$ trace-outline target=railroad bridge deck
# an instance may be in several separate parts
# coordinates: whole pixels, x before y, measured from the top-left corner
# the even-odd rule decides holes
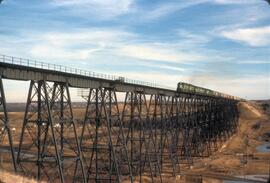
[[[119,80],[120,77],[92,72],[86,71],[87,70],[76,69],[59,65],[51,64],[25,59],[0,55],[0,73],[2,78],[18,80],[44,80],[54,82],[64,82],[69,84],[69,86],[79,88],[109,88],[113,87],[116,91],[123,92],[132,92],[139,91],[143,92],[147,94],[161,94],[169,96],[173,96],[177,95],[176,89],[168,89],[158,85],[152,83],[129,79],[124,78],[124,81]]]

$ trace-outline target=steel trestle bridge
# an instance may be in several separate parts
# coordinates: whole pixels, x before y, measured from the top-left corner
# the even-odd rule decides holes
[[[170,89],[151,83],[132,80],[121,77],[99,74],[92,72],[8,56],[0,55],[0,103],[2,110],[0,121],[0,139],[6,136],[15,171],[34,178],[50,182],[143,182],[145,177],[149,177],[151,182],[162,182],[165,176],[175,176],[180,174],[183,167],[191,166],[195,158],[209,156],[220,147],[222,143],[235,133],[238,125],[238,115],[237,104],[241,99],[186,83],[178,83],[177,89]],[[18,147],[14,147],[11,134],[4,88],[2,79],[6,79],[30,81],[29,89]],[[85,111],[84,118],[81,122],[75,122],[69,87],[80,88],[79,93],[87,102]],[[125,96],[124,100],[120,100],[121,96]],[[0,143],[0,148],[2,147],[3,139]]]

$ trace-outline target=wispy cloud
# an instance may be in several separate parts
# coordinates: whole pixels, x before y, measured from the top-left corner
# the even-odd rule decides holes
[[[169,15],[180,11],[186,9],[202,4],[208,3],[212,4],[223,5],[229,5],[242,4],[240,5],[249,4],[258,4],[258,0],[223,0],[193,0],[191,1],[182,0],[175,2],[176,1],[171,2],[161,3],[157,3],[157,5],[150,8],[144,9],[138,6],[136,6],[136,10],[132,12],[136,14],[134,15],[137,17],[141,15],[144,15],[140,17],[142,17],[143,21],[155,20]]]
[[[188,0],[190,1],[183,0],[175,1],[157,2],[150,6],[144,7],[142,2],[133,0],[51,0],[50,4],[54,7],[60,8],[64,8],[67,10],[69,15],[77,16],[81,17],[90,16],[97,19],[114,19],[119,16],[126,15],[133,21],[145,22],[152,21],[169,16],[170,15],[186,9],[191,8],[198,5],[204,4],[227,5],[241,5],[260,4],[257,0],[204,0]]]
[[[51,4],[52,5],[58,7],[64,7],[68,9],[69,11],[74,13],[74,15],[80,15],[78,16],[89,15],[95,15],[95,18],[105,18],[105,19],[109,18],[113,18],[130,12],[132,5],[134,2],[134,0],[53,0]]]
[[[229,4],[254,4],[259,2],[256,0],[212,0],[213,3],[224,5]]]
[[[195,0],[189,1],[181,0],[177,2],[155,3],[155,5],[147,8],[142,7],[139,3],[134,0],[52,0],[51,5],[58,7],[62,7],[66,8],[75,15],[79,16],[89,14],[93,15],[97,18],[103,18],[107,19],[110,18],[114,18],[118,16],[126,14],[130,15],[130,14],[137,18],[141,19],[141,21],[145,21],[154,20],[159,18],[164,17],[179,11],[198,5],[205,3],[224,4],[248,4],[253,1],[251,0],[247,3],[243,0]]]
[[[215,56],[211,54],[205,55],[196,53],[195,49],[188,50],[187,48],[183,49],[183,45],[169,42],[158,41],[154,43],[142,37],[142,35],[115,28],[108,27],[108,28],[75,29],[68,31],[63,31],[31,32],[20,32],[21,38],[15,37],[4,37],[2,41],[6,46],[0,44],[0,50],[5,54],[9,54],[22,57],[37,59],[43,61],[56,62],[59,64],[72,64],[69,66],[76,66],[76,63],[84,64],[88,65],[89,69],[93,71],[93,65],[95,69],[101,69],[94,71],[105,72],[99,66],[103,63],[109,65],[112,69],[110,70],[119,70],[115,67],[123,66],[129,64],[127,67],[141,67],[145,70],[153,70],[177,72],[185,72],[187,69],[187,65],[197,62],[203,62],[214,58]],[[187,42],[184,46],[188,46]]]
[[[260,64],[270,64],[270,59],[269,61],[261,60],[247,60],[245,61],[239,61],[236,63],[243,64],[257,64],[255,65]]]
[[[227,31],[223,31],[222,30],[221,35],[228,39],[234,40],[235,41],[242,42],[251,46],[256,46],[254,47],[261,46],[266,46],[270,45],[270,26],[264,26],[266,27],[247,28],[240,28],[233,30]]]
[[[119,30],[115,30],[114,31],[112,27],[110,30],[98,29],[80,29],[67,32],[48,32],[41,35],[38,33],[33,37],[39,37],[38,42],[32,43],[32,47],[30,50],[31,54],[36,57],[50,57],[53,59],[88,59],[93,54],[102,51],[113,49],[119,45],[130,39],[135,36],[131,33]]]
[[[175,45],[168,46],[168,44],[166,44],[166,46],[157,45],[153,44],[140,44],[142,45],[136,44],[138,45],[125,45],[119,48],[118,53],[129,57],[146,60],[160,61],[171,62],[182,63],[196,61],[204,60],[206,58],[205,57],[199,54],[194,53],[190,53],[181,51],[174,47]]]
[[[180,40],[183,45],[192,46],[190,45],[195,46],[197,47],[201,45],[205,45],[209,43],[213,38],[213,36],[208,34],[208,33],[201,32],[199,33],[195,33],[188,31],[184,29],[179,29],[177,30],[176,31],[176,35],[179,40]]]
[[[142,61],[137,64],[143,67],[148,67],[154,69],[158,69],[162,71],[166,71],[167,70],[172,71],[176,71],[182,73],[187,71],[189,69],[179,66],[175,66],[163,64],[159,64],[151,62],[143,61]]]
[[[171,14],[181,10],[186,9],[206,2],[209,0],[197,0],[189,1],[181,0],[177,2],[172,2],[160,3],[153,7],[149,9],[143,10],[139,10],[138,13],[142,14],[144,18],[144,20],[154,20]]]
[[[108,57],[112,56],[117,57],[121,61],[123,57],[127,58],[153,62],[177,63],[179,64],[183,63],[188,64],[199,61],[201,62],[208,61],[216,57],[210,54],[206,55],[196,53],[195,48],[188,50],[187,47],[197,43],[201,38],[196,38],[190,34],[188,34],[181,44],[164,41],[165,42],[160,41],[152,42],[148,40],[141,35],[123,30],[108,27],[108,28],[75,29],[68,31],[58,31],[52,32],[50,31],[41,33],[39,32],[25,32],[21,33],[22,37],[20,40],[18,37],[9,37],[2,40],[8,45],[12,43],[15,45],[27,44],[27,48],[23,52],[28,52],[32,57],[49,59],[54,60],[90,60],[95,55],[102,55]],[[184,46],[182,44],[187,37],[194,37],[189,39],[195,40],[191,43],[186,42]],[[164,66],[164,68],[169,68],[169,66]],[[13,46],[9,49],[13,50]]]

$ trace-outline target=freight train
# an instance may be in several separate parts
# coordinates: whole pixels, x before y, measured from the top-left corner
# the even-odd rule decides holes
[[[241,100],[240,98],[229,95],[215,91],[201,87],[197,86],[187,83],[183,82],[179,82],[177,86],[177,92],[183,93],[187,93],[191,94],[200,95],[208,96],[219,97],[230,99],[237,100]]]

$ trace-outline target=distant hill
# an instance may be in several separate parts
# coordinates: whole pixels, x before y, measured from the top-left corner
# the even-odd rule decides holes
[[[20,112],[25,111],[26,103],[7,103],[7,110],[10,112]]]
[[[261,105],[261,107],[265,113],[270,115],[270,99],[268,100],[253,100],[253,102],[256,102],[260,107]]]
[[[7,103],[7,108],[8,112],[23,112],[25,111],[26,103]],[[74,102],[72,103],[73,109],[78,108],[84,108],[86,106],[86,102]],[[0,109],[1,112],[3,110],[1,109]]]

